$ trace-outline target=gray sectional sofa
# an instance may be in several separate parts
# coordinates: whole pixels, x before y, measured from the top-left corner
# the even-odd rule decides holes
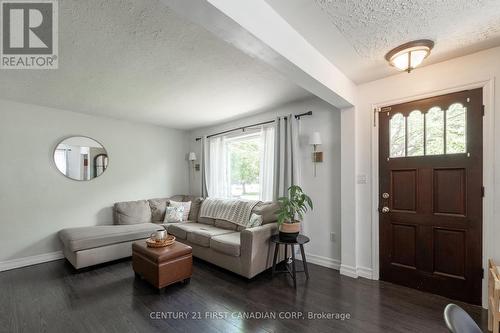
[[[165,198],[115,203],[114,208],[114,225],[84,227],[64,229],[60,231],[59,236],[63,245],[63,252],[68,261],[77,269],[130,256],[132,252],[131,245],[136,240],[146,239],[152,232],[166,228],[169,233],[174,235],[178,241],[190,245],[193,249],[193,255],[207,261],[248,278],[252,278],[272,265],[272,257],[274,249],[269,238],[278,231],[276,220],[277,203],[269,202],[262,202],[256,205],[252,212],[263,216],[263,225],[246,229],[227,221],[199,218],[199,210],[203,202],[202,198],[182,195],[178,195],[170,198]],[[180,201],[192,201],[191,208],[189,215],[189,221],[177,223],[163,223],[166,208],[169,200]]]

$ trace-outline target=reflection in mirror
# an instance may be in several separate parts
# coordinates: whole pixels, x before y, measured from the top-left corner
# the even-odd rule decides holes
[[[94,157],[94,173],[96,177],[100,176],[105,170],[108,164],[108,156],[105,154],[100,154]]]
[[[407,150],[407,156],[424,156],[424,115],[420,111],[416,110],[410,113],[407,120],[407,133],[408,137]]]
[[[443,110],[439,107],[433,107],[427,112],[426,116],[426,155],[439,155],[444,154],[444,114]]]
[[[405,139],[406,134],[405,131],[405,119],[402,114],[398,113],[398,114],[394,115],[390,121],[390,157],[405,157]]]
[[[446,154],[466,153],[466,107],[459,103],[454,103],[456,104],[452,104],[446,112]]]
[[[98,142],[90,138],[81,136],[73,136],[65,139],[58,144],[54,152],[54,161],[59,171],[69,178],[76,180],[90,180],[99,176],[105,171],[108,165],[108,157],[107,152],[103,146]]]

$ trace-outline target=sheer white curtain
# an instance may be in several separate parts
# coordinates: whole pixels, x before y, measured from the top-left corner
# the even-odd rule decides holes
[[[210,197],[221,198],[226,198],[230,197],[230,190],[231,186],[230,184],[228,156],[226,140],[226,137],[223,136],[219,137],[213,137],[208,139],[208,156],[204,156],[207,162],[206,179],[208,194]]]
[[[260,145],[259,194],[260,200],[265,201],[275,200],[279,197],[286,195],[288,187],[299,182],[299,165],[296,161],[298,157],[298,123],[292,114],[277,118],[274,124],[261,127],[260,134]],[[202,175],[202,195],[212,197],[227,198],[231,197],[231,169],[227,135],[202,139],[202,162],[203,166]]]
[[[274,170],[275,162],[275,126],[267,126],[262,128],[260,134],[261,147],[260,156],[260,170],[259,174],[260,186],[260,200],[265,201],[269,201],[273,200],[274,194],[274,178],[275,168]]]

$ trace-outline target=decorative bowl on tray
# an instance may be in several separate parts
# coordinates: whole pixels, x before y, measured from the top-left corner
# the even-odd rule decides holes
[[[151,238],[148,238],[146,241],[148,247],[159,248],[168,246],[172,245],[175,241],[175,236],[171,235],[166,235],[168,236],[163,239],[159,240],[155,240]]]

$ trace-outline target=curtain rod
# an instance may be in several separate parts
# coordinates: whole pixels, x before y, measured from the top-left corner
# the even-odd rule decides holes
[[[267,121],[254,124],[240,127],[220,132],[208,135],[207,138],[208,138],[228,133],[235,131],[242,130],[252,127],[268,124],[275,122],[275,120],[269,120],[271,121]],[[294,118],[300,120],[301,117],[306,116],[311,116],[313,111],[309,111],[304,113],[293,116],[296,117]],[[203,138],[200,137],[196,137],[195,141],[199,141]]]

